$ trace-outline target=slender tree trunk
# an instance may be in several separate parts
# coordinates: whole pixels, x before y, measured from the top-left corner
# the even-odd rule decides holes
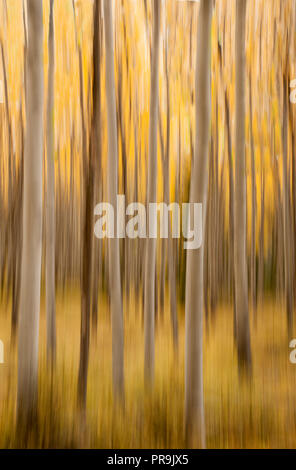
[[[258,271],[258,295],[261,306],[264,298],[264,239],[264,232],[265,210],[265,182],[264,169],[262,164],[261,175],[261,209],[260,224],[259,247]],[[263,158],[263,152],[262,154],[262,160]]]
[[[249,80],[249,95],[250,117],[250,131],[251,153],[251,168],[252,190],[252,213],[251,236],[251,250],[250,277],[250,281],[251,303],[253,311],[253,316],[256,323],[257,317],[257,304],[256,281],[256,226],[257,204],[256,183],[255,160],[255,154],[252,123],[253,117],[252,92],[252,84],[251,73],[250,71]]]
[[[17,414],[18,426],[20,430],[29,430],[35,422],[37,410],[38,364],[38,349],[40,298],[41,263],[42,227],[42,164],[43,142],[43,0],[27,0],[28,24],[27,79],[27,124],[24,163],[23,220],[23,242],[20,305],[20,314],[18,360],[18,381]]]
[[[151,73],[150,106],[149,137],[148,176],[147,205],[150,203],[155,203],[157,199],[157,133],[158,111],[159,87],[159,62],[160,40],[160,29],[161,1],[153,0],[153,45],[152,50]],[[154,336],[155,314],[155,280],[156,258],[156,240],[147,238],[146,246],[145,267],[144,306],[145,356],[145,380],[148,386],[152,386],[154,375]]]
[[[54,9],[54,0],[50,0],[50,7],[49,32],[48,42],[49,54],[48,77],[48,91],[47,114],[47,180],[46,203],[46,302],[47,324],[47,357],[52,366],[55,362],[56,348],[56,324],[55,293],[55,178],[54,155],[54,66],[55,62],[54,57],[54,21],[53,17]]]
[[[17,213],[18,198],[17,196],[19,189],[20,180],[15,185],[16,175],[16,164],[15,153],[13,149],[13,144],[12,127],[9,102],[8,83],[7,70],[3,43],[1,40],[1,49],[2,65],[4,84],[5,108],[7,125],[8,143],[8,218],[6,226],[6,233],[4,245],[4,257],[8,259],[7,291],[11,285],[12,293],[12,328],[11,332],[12,346],[14,346],[17,329],[18,307],[19,293],[17,287],[17,273],[18,251],[18,245],[19,241],[18,236],[19,231],[16,227],[18,220],[16,219]]]
[[[93,216],[94,194],[94,175],[99,153],[99,137],[98,135],[100,123],[100,43],[101,39],[100,30],[100,13],[101,9],[100,0],[95,0],[94,4],[93,25],[93,70],[92,93],[92,104],[91,133],[89,143],[89,150],[88,155],[83,155],[84,159],[87,159],[84,166],[84,190],[85,194],[84,207],[84,215],[82,257],[82,281],[81,304],[81,327],[80,350],[80,357],[78,383],[78,402],[82,414],[82,418],[85,422],[86,403],[87,395],[87,384],[89,360],[90,330],[90,314],[92,306],[91,301],[92,284],[93,242]]]
[[[284,222],[284,251],[285,295],[288,334],[289,338],[292,338],[293,328],[293,310],[292,287],[291,251],[291,225],[289,203],[290,205],[290,180],[288,174],[288,114],[289,110],[288,103],[288,90],[287,77],[284,73],[283,78],[283,119],[282,134],[283,156],[283,190]]]
[[[174,348],[177,352],[178,349],[178,317],[177,308],[176,285],[176,274],[175,267],[174,250],[171,226],[169,221],[167,246],[168,262],[169,282],[170,304],[170,308],[172,327]],[[170,88],[168,64],[168,43],[166,44],[165,61],[166,91],[167,93],[166,99],[167,103],[167,128],[166,149],[166,153],[164,165],[164,194],[165,202],[168,206],[170,202],[170,128],[171,122],[170,99]]]
[[[112,2],[109,0],[104,0],[105,41],[106,49],[106,91],[108,122],[108,165],[107,169],[108,179],[108,189],[109,203],[114,207],[115,221],[115,227],[117,226],[116,219],[118,181],[118,147],[117,134],[116,111],[115,83],[114,62],[113,12]],[[113,378],[113,390],[116,399],[124,400],[124,337],[123,314],[120,263],[119,242],[118,238],[109,239],[109,287],[111,308],[112,326],[112,356]]]
[[[291,147],[292,170],[291,168],[292,176],[292,189],[291,198],[292,208],[291,212],[292,228],[291,232],[293,232],[291,236],[293,241],[293,245],[295,248],[296,236],[296,154],[295,147],[296,143],[295,134],[295,118],[291,108],[293,105],[290,101],[289,110],[289,116],[291,132]],[[294,293],[295,286],[296,270],[295,257],[293,257],[292,268],[292,288]],[[293,294],[293,307],[295,307],[296,296]],[[296,12],[296,2],[294,7]]]
[[[234,272],[234,179],[233,172],[232,149],[231,130],[230,125],[229,108],[229,104],[227,95],[227,91],[225,89],[225,113],[227,132],[228,151],[229,191],[229,266],[230,288],[230,293],[232,293],[234,307],[233,318],[233,327],[235,341],[237,336],[236,307],[235,293]]]
[[[22,108],[20,111],[21,144],[21,154],[17,178],[16,189],[16,196],[15,207],[13,213],[13,230],[16,235],[15,243],[16,255],[16,259],[15,268],[16,272],[15,277],[15,286],[13,294],[13,303],[11,321],[11,345],[14,349],[18,329],[19,315],[20,290],[21,276],[22,247],[22,222],[23,186],[24,164],[24,146],[23,125]]]
[[[92,214],[93,192],[93,187],[90,175],[91,158],[88,158],[87,145],[87,134],[85,121],[84,100],[84,88],[82,54],[81,46],[78,42],[77,28],[75,20],[75,28],[77,51],[78,49],[80,88],[80,104],[82,135],[82,149],[81,170],[83,175],[82,182],[83,191],[81,193],[81,217],[83,225],[81,236],[81,313],[80,340],[80,353],[77,392],[77,403],[81,417],[82,430],[83,434],[86,421],[87,380],[88,376],[89,351],[90,331],[90,313],[91,291],[91,271],[90,262],[92,258]],[[75,18],[75,4],[73,0],[73,9]]]
[[[101,189],[101,114],[101,48],[102,30],[101,7],[101,0],[96,0],[97,2],[94,19],[94,29],[96,36],[94,40],[94,56],[93,60],[94,64],[93,73],[93,113],[91,133],[91,152],[91,156],[93,161],[94,175],[94,191],[95,197],[101,198],[102,193]],[[101,267],[102,243],[98,244],[99,242],[93,236],[93,253],[92,268],[93,272],[92,279],[92,324],[94,337],[96,337],[98,317],[98,303],[99,289],[101,286]]]
[[[251,354],[249,320],[248,299],[247,259],[246,258],[246,180],[245,157],[245,93],[246,71],[245,44],[246,8],[246,0],[236,0],[236,136],[236,150],[235,187],[234,222],[234,254],[236,311],[237,329],[237,343],[239,368],[250,371],[251,367]]]
[[[161,316],[163,316],[164,312],[165,297],[166,277],[167,252],[167,240],[162,238],[161,245],[161,257],[160,276],[159,299],[159,311]],[[159,113],[159,133],[160,143],[161,155],[163,178],[163,194],[165,198],[165,192],[166,192],[165,188],[167,181],[166,181],[165,158],[165,151],[163,131],[162,125],[162,121],[160,111]]]
[[[186,327],[185,350],[185,426],[186,440],[190,447],[205,447],[206,443],[205,431],[203,385],[203,271],[204,239],[202,246],[199,250],[189,250],[187,256],[186,291]],[[191,180],[190,203],[203,203],[203,233],[204,234],[207,200],[208,166],[209,152],[211,103],[211,82],[210,78],[211,66],[211,27],[213,4],[212,0],[201,0],[200,5],[198,25],[196,75],[196,117],[195,152],[193,170]]]

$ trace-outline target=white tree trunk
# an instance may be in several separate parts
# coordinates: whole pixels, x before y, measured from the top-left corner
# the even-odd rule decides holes
[[[115,85],[114,60],[113,16],[112,3],[110,0],[104,0],[105,45],[106,47],[106,88],[107,102],[108,124],[108,166],[107,170],[108,178],[108,189],[109,201],[113,206],[116,220],[117,195],[118,183],[118,150],[117,133],[116,110]],[[119,238],[109,239],[109,287],[111,307],[112,329],[112,354],[113,376],[113,388],[115,397],[123,400],[124,394],[124,338],[123,315],[120,264]],[[115,227],[117,225],[115,219]]]
[[[203,387],[203,271],[204,239],[202,246],[199,250],[189,250],[187,255],[186,292],[186,328],[185,351],[185,423],[186,441],[190,447],[205,447],[205,433]],[[211,67],[211,27],[213,4],[212,0],[201,0],[200,5],[198,25],[197,45],[196,80],[196,140],[193,170],[191,180],[190,203],[203,203],[203,235],[204,233],[207,199],[208,165],[210,129],[211,103],[211,81],[210,77]]]
[[[246,8],[246,0],[236,0],[236,106],[236,119],[235,148],[236,161],[235,172],[235,193],[234,216],[234,259],[235,281],[236,316],[237,328],[237,338],[238,358],[240,369],[250,369],[251,365],[251,357],[248,304],[248,285],[247,270],[246,247],[246,179],[245,156],[245,114],[246,100],[245,93],[246,71],[245,44]]]
[[[18,381],[17,414],[19,427],[27,430],[33,424],[36,414],[38,375],[38,345],[40,301],[41,261],[42,233],[42,165],[43,143],[43,0],[27,0],[28,26],[27,75],[27,88],[26,92],[27,102],[27,126],[25,146],[24,165],[23,218],[23,244],[21,277],[20,313],[18,359]]]
[[[47,357],[53,366],[55,360],[56,346],[56,337],[55,284],[55,179],[54,156],[54,23],[53,16],[54,0],[50,0],[50,7],[49,31],[48,44],[49,54],[48,77],[48,91],[47,114],[47,177],[46,200],[46,302],[47,324]]]
[[[153,43],[152,52],[151,75],[150,104],[149,133],[148,175],[147,204],[157,202],[157,135],[158,113],[159,87],[159,62],[160,40],[160,28],[161,2],[158,0],[153,0]],[[154,333],[155,311],[155,279],[156,257],[156,239],[147,238],[146,247],[145,265],[144,308],[144,324],[145,346],[145,382],[151,385],[153,381],[154,373]]]

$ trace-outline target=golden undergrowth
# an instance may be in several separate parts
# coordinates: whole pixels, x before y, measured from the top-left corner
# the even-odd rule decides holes
[[[99,317],[97,335],[92,333],[88,381],[87,418],[86,428],[82,430],[76,404],[76,395],[80,338],[80,299],[78,290],[73,289],[57,296],[57,362],[52,387],[50,373],[46,361],[46,341],[44,300],[41,307],[40,336],[38,426],[37,437],[26,445],[30,447],[55,448],[89,447],[94,448],[181,448],[185,446],[183,428],[184,386],[184,307],[179,307],[179,351],[174,353],[169,317],[166,313],[156,323],[155,384],[151,394],[144,386],[144,344],[142,310],[136,302],[131,301],[125,307],[125,405],[124,410],[113,405],[112,394],[111,327],[107,299],[103,297],[99,302]],[[218,309],[205,330],[204,365],[204,386],[207,439],[207,448],[263,448],[296,447],[296,366],[289,362],[289,342],[286,331],[283,308],[268,300],[258,311],[258,320],[256,329],[252,321],[251,332],[253,360],[253,374],[251,383],[239,381],[233,335],[232,308],[223,306]],[[17,447],[18,437],[15,430],[16,387],[17,376],[16,353],[10,349],[10,305],[2,303],[0,314],[0,337],[5,347],[5,364],[0,366],[0,448]]]

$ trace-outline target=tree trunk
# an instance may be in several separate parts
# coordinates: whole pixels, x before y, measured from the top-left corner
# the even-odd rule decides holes
[[[85,161],[84,168],[84,218],[82,250],[82,260],[81,325],[80,352],[80,358],[78,382],[78,404],[82,413],[82,418],[85,422],[86,403],[87,397],[87,384],[89,360],[90,330],[90,314],[92,306],[91,299],[92,287],[93,241],[93,216],[94,194],[94,176],[98,163],[97,161],[99,153],[99,138],[98,134],[100,126],[100,43],[101,39],[100,30],[100,13],[101,9],[100,0],[95,0],[93,10],[93,69],[92,92],[92,106],[91,129],[88,154],[82,154]],[[93,289],[97,289],[96,285]]]
[[[177,308],[176,285],[176,274],[175,267],[174,250],[171,226],[171,224],[169,220],[167,247],[169,283],[170,303],[171,323],[172,321],[173,342],[176,352],[178,349],[178,317]],[[166,41],[165,64],[166,87],[167,115],[167,133],[165,162],[163,162],[164,184],[164,201],[168,206],[170,203],[170,128],[171,122],[170,99],[170,88],[168,64],[168,41]]]
[[[104,0],[105,41],[106,51],[106,92],[108,123],[108,167],[107,165],[109,203],[113,205],[115,217],[115,228],[117,218],[116,214],[118,181],[118,147],[117,134],[116,111],[115,83],[114,62],[113,14],[112,2],[109,0]],[[109,239],[109,285],[112,325],[112,356],[113,378],[113,390],[116,399],[124,400],[124,337],[123,314],[121,282],[120,265],[119,238]]]
[[[151,203],[155,203],[157,198],[157,134],[158,112],[159,86],[159,62],[160,40],[160,10],[161,6],[159,0],[153,0],[154,9],[153,22],[153,45],[152,50],[151,73],[150,105],[149,136],[148,175],[147,206]],[[154,375],[154,335],[155,313],[155,280],[156,258],[156,239],[147,238],[146,245],[145,267],[144,306],[144,325],[145,347],[145,380],[148,386],[152,386]]]
[[[251,248],[250,277],[250,281],[251,303],[253,311],[253,316],[256,324],[257,316],[257,304],[256,281],[256,226],[257,204],[256,178],[255,165],[255,154],[253,132],[252,124],[253,116],[252,93],[252,80],[251,73],[250,71],[249,80],[249,95],[250,117],[250,131],[251,153],[251,168],[252,190],[252,213],[251,236]]]
[[[186,291],[186,304],[185,308],[186,324],[185,353],[185,424],[186,440],[190,447],[205,447],[206,443],[204,415],[203,384],[203,268],[204,242],[199,250],[189,250],[187,256]],[[196,79],[196,117],[195,152],[193,170],[191,180],[190,203],[203,203],[203,236],[204,232],[207,200],[208,166],[210,130],[211,100],[211,82],[210,78],[211,68],[211,27],[213,4],[212,0],[202,0],[200,4],[197,43]]]
[[[288,175],[288,114],[289,110],[288,103],[288,88],[287,77],[284,72],[283,79],[283,119],[282,134],[283,156],[283,185],[284,231],[284,263],[285,295],[287,322],[288,335],[291,339],[293,331],[293,310],[292,287],[291,251],[291,222],[289,205],[290,203],[290,179]]]
[[[50,0],[50,7],[49,32],[48,42],[49,54],[48,77],[48,91],[47,114],[47,175],[46,208],[46,302],[47,324],[47,357],[52,366],[55,362],[56,348],[56,324],[55,293],[55,179],[54,156],[54,21],[53,16],[54,0]]]
[[[250,372],[251,366],[251,354],[249,320],[248,299],[247,259],[246,258],[246,179],[245,156],[245,92],[246,70],[245,45],[246,7],[246,0],[237,0],[236,5],[236,103],[236,144],[235,193],[234,216],[234,251],[235,289],[237,332],[237,344],[239,368]]]
[[[232,150],[232,144],[230,123],[229,110],[229,104],[227,95],[227,91],[225,89],[225,115],[227,131],[228,154],[229,194],[229,282],[230,298],[232,293],[234,307],[233,316],[233,329],[235,341],[237,336],[236,313],[235,287],[234,278],[234,180],[233,173]]]
[[[27,125],[24,160],[23,222],[23,242],[21,282],[18,362],[18,379],[17,418],[18,426],[21,431],[30,429],[34,423],[37,413],[38,361],[38,349],[40,298],[41,264],[42,229],[42,166],[43,144],[43,6],[42,0],[27,0],[28,22],[28,35],[29,35],[26,64],[27,68],[27,88],[26,92],[27,102]]]
[[[94,15],[94,33],[96,30],[96,37],[94,38],[93,55],[93,111],[91,133],[91,157],[93,161],[94,181],[94,196],[100,199],[102,194],[101,189],[101,167],[102,163],[101,158],[101,53],[102,26],[101,9],[101,0],[96,0],[96,9]],[[99,289],[101,286],[101,269],[102,243],[97,240],[93,236],[93,249],[92,272],[92,324],[94,337],[96,338],[98,317],[98,303]]]

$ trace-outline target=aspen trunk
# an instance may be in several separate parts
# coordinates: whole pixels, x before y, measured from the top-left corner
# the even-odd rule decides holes
[[[92,104],[91,131],[89,139],[89,153],[82,156],[85,160],[84,171],[84,189],[85,193],[84,206],[84,217],[82,251],[82,281],[81,304],[81,327],[80,350],[80,357],[78,383],[78,404],[82,412],[82,419],[85,420],[87,393],[87,386],[89,359],[90,331],[90,316],[92,305],[91,301],[92,283],[94,246],[93,239],[93,216],[94,194],[94,181],[95,169],[98,165],[99,145],[100,107],[100,43],[101,39],[100,32],[100,13],[101,9],[100,0],[95,0],[93,10],[93,70],[92,93]],[[96,285],[93,289],[97,289]]]
[[[246,71],[245,44],[246,8],[246,0],[236,0],[236,65],[236,120],[235,149],[236,153],[235,184],[234,225],[234,260],[235,282],[236,315],[237,327],[237,345],[239,366],[240,370],[244,369],[250,371],[251,367],[251,355],[248,302],[248,286],[247,271],[246,248],[246,179],[245,156],[245,93]]]
[[[178,316],[177,309],[176,286],[176,275],[175,268],[174,249],[172,235],[171,224],[169,220],[167,248],[168,262],[169,282],[170,304],[171,317],[173,337],[173,341],[175,350],[178,350]],[[166,95],[167,105],[167,128],[166,151],[166,160],[163,164],[164,174],[164,201],[168,206],[170,202],[170,128],[171,122],[170,99],[170,88],[168,64],[168,40],[166,45],[165,62],[166,89],[167,97]]]
[[[50,7],[49,32],[48,42],[49,54],[48,77],[48,91],[47,114],[47,175],[46,208],[46,302],[47,324],[47,358],[52,365],[54,364],[56,352],[56,325],[55,294],[55,179],[54,156],[54,62],[54,21],[53,16],[54,0],[50,0]]]
[[[118,182],[118,147],[117,134],[116,111],[115,84],[114,61],[113,15],[112,1],[104,0],[105,41],[106,51],[106,92],[108,123],[108,163],[107,170],[109,203],[113,205],[115,216],[115,228],[117,219],[116,215]],[[109,239],[109,285],[112,325],[112,356],[113,378],[113,389],[115,398],[123,400],[124,396],[124,336],[122,296],[120,266],[119,240],[117,238]]]
[[[203,271],[204,239],[200,250],[189,250],[187,256],[186,291],[186,308],[185,312],[186,318],[185,357],[185,426],[186,440],[190,447],[206,447],[205,429],[203,388]],[[197,43],[196,79],[196,117],[195,152],[193,170],[191,180],[190,203],[203,203],[203,235],[204,233],[207,199],[208,168],[210,129],[211,103],[211,82],[210,78],[211,64],[211,27],[213,4],[212,0],[202,0],[200,4]]]
[[[38,363],[38,349],[40,298],[42,227],[42,163],[43,141],[43,0],[27,0],[28,24],[27,75],[27,88],[26,92],[27,102],[27,124],[24,161],[23,219],[23,243],[21,281],[19,338],[18,357],[18,380],[17,417],[18,425],[20,430],[30,429],[36,419],[37,409]]]
[[[150,104],[149,133],[148,177],[147,204],[156,202],[157,196],[157,136],[158,114],[159,84],[159,62],[160,40],[160,10],[161,6],[159,0],[153,0],[153,43],[152,52],[151,75]],[[145,380],[148,385],[152,384],[154,376],[154,335],[155,313],[155,280],[156,258],[156,240],[147,238],[146,247],[145,265],[144,308],[145,354]]]
[[[229,104],[227,95],[227,91],[225,89],[225,115],[227,131],[228,160],[229,188],[229,282],[230,298],[232,293],[234,307],[233,318],[233,326],[234,336],[236,340],[237,329],[236,321],[236,305],[235,294],[234,271],[234,180],[233,173],[232,150],[232,144],[230,124],[229,109]]]
[[[288,103],[288,87],[287,78],[284,73],[283,80],[283,121],[282,134],[283,156],[283,190],[284,236],[284,269],[285,291],[285,296],[288,334],[289,338],[292,338],[293,328],[293,310],[292,287],[291,251],[291,221],[289,205],[290,203],[290,179],[288,175],[288,114],[289,110]]]
[[[101,92],[101,33],[102,29],[101,8],[101,0],[96,0],[96,6],[94,14],[94,33],[95,35],[93,49],[93,111],[91,131],[91,156],[93,164],[94,178],[94,195],[100,200],[102,192],[101,189],[101,168],[102,164],[101,151]],[[98,317],[98,303],[99,289],[101,286],[101,268],[102,246],[93,236],[93,249],[92,272],[92,324],[94,337],[96,337]]]
[[[252,214],[251,237],[251,248],[250,277],[250,281],[251,303],[253,311],[253,316],[256,323],[257,318],[257,304],[256,281],[256,225],[257,203],[256,181],[255,164],[255,154],[252,123],[253,117],[252,92],[252,84],[251,73],[250,71],[249,82],[249,95],[250,117],[250,131],[251,153],[251,167],[252,189]]]

